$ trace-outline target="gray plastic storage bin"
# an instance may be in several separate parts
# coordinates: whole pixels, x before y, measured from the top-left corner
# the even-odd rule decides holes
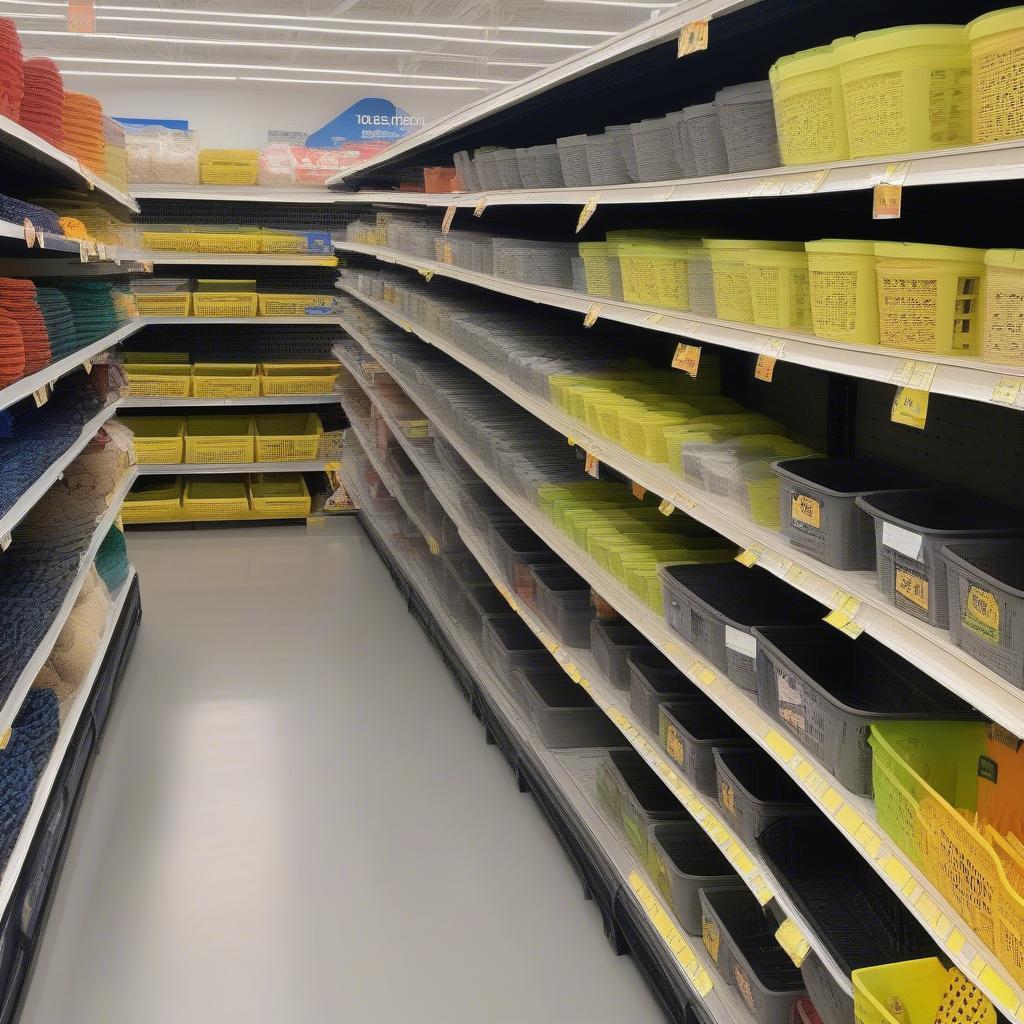
[[[871,750],[868,741],[871,722],[891,720],[977,720],[981,716],[951,692],[884,645],[865,634],[853,640],[822,621],[813,625],[755,629],[758,643],[758,704],[816,757],[828,771],[853,793],[870,796],[872,789]]]
[[[574,135],[560,138],[556,140],[560,161],[563,181],[566,187],[585,187],[591,185],[587,152],[587,135]]]
[[[695,246],[688,250],[687,263],[688,295],[690,312],[713,318],[717,317],[717,303],[714,290],[714,282],[710,251]]]
[[[533,565],[561,564],[560,558],[528,527],[518,524],[509,526],[492,526],[489,533],[489,542],[492,553],[505,579],[517,593],[527,599],[532,598],[533,577],[531,571]]]
[[[630,705],[638,720],[653,734],[659,733],[659,705],[666,702],[679,703],[693,702],[700,704],[706,703],[707,698],[683,673],[654,648],[630,652],[627,661],[630,678]]]
[[[771,87],[769,81],[759,81],[723,88],[716,94],[715,103],[727,153],[728,169],[731,173],[779,167],[780,159]]]
[[[1024,688],[1024,539],[972,542],[942,547],[942,554],[947,570],[949,618],[951,636],[955,644],[1018,688]]]
[[[587,137],[587,155],[590,183],[595,186],[608,186],[629,183],[631,180],[622,148],[616,137],[623,131],[629,132],[629,127],[608,127],[604,133]]]
[[[750,746],[753,741],[718,707],[706,700],[703,705],[688,703],[661,704],[659,708],[659,735],[661,743],[670,759],[697,790],[706,796],[715,797],[717,793],[717,780],[713,748],[718,747]]]
[[[814,815],[820,812],[801,789],[764,750],[753,748],[717,748],[713,752],[716,767],[718,796],[724,815],[743,843],[750,849],[756,849],[756,838],[764,828],[780,818],[802,815]]]
[[[533,586],[535,607],[539,616],[564,644],[574,648],[588,648],[591,640],[591,623],[594,617],[589,584],[573,570],[562,564],[532,565]]]
[[[855,1019],[854,1000],[838,983],[813,950],[810,950],[801,967],[801,973],[807,993],[823,1024],[848,1024]]]
[[[467,191],[473,192],[478,191],[480,187],[476,170],[468,151],[461,151],[454,154],[453,159],[458,175]]]
[[[757,693],[756,641],[752,631],[754,626],[786,625],[819,621],[825,612],[823,606],[760,568],[747,569],[736,562],[718,564],[679,564],[659,567],[663,588],[665,618],[669,626],[695,647],[714,666],[727,674],[731,682],[750,694]]]
[[[780,503],[783,531],[794,547],[806,551],[827,564],[845,570],[871,570],[876,568],[876,552],[873,519],[856,504],[857,495],[892,489],[904,489],[913,474],[904,468],[873,459],[837,459],[809,457],[776,461],[771,468],[780,480]]]
[[[633,748],[610,749],[598,762],[597,775],[597,788],[600,801],[623,831],[643,864],[647,865],[649,852],[648,832],[651,825],[660,822],[692,820],[675,796]]]
[[[609,746],[621,741],[621,735],[601,709],[597,707],[583,688],[576,684],[559,668],[521,668],[516,669],[517,685],[525,695],[528,711],[545,745],[551,749]]]
[[[504,189],[522,189],[523,183],[519,169],[517,150],[513,149],[500,149],[495,152],[495,158],[499,179]]]
[[[898,609],[941,628],[948,628],[947,570],[941,552],[942,546],[972,540],[993,539],[1024,535],[1024,514],[970,493],[952,489],[909,489],[898,491],[874,492],[858,496],[856,503],[874,518],[878,582],[880,588]]]
[[[492,150],[483,152],[477,151],[474,157],[474,166],[480,190],[488,191],[502,189],[500,174],[497,164],[496,151]]]
[[[581,257],[571,257],[572,291],[585,295],[588,294],[588,290],[585,265]]]
[[[549,667],[552,663],[552,656],[515,612],[484,616],[482,620],[481,641],[482,652],[500,680],[513,692],[522,704],[525,698],[514,675],[516,669],[522,667],[530,668]]]
[[[682,168],[677,164],[673,142],[675,123],[665,116],[633,123],[630,127],[637,164],[637,181],[642,182],[673,180],[682,177]]]
[[[688,178],[697,176],[697,166],[693,146],[686,124],[683,110],[666,115],[672,127],[672,133],[671,140],[676,164],[680,169],[683,177]]]
[[[533,167],[533,173],[535,181],[535,187],[546,188],[556,188],[565,186],[559,147],[554,143],[530,147],[527,151]]]
[[[630,686],[630,677],[627,659],[630,653],[654,648],[631,623],[620,619],[613,620],[595,619],[591,622],[590,645],[595,661],[603,674],[618,690],[628,690]]]
[[[454,607],[460,599],[462,590],[466,585],[490,583],[490,579],[472,554],[468,552],[442,553],[440,560],[442,568],[441,578],[443,594],[448,607]]]
[[[775,938],[776,923],[746,888],[741,891],[701,891],[702,929],[705,946],[728,983],[737,991],[757,1024],[789,1024],[789,1011],[795,1000],[806,993],[801,973]]]
[[[502,594],[491,583],[464,584],[454,611],[459,622],[476,641],[478,645],[482,642],[482,628],[483,618],[488,615],[509,614],[509,606]]]
[[[684,930],[691,935],[700,935],[702,916],[698,889],[735,891],[746,887],[717,846],[694,820],[653,824],[648,831],[649,848],[648,869],[659,890],[668,901]]]
[[[684,107],[684,120],[692,148],[697,176],[701,177],[728,173],[729,168],[727,152],[716,106],[713,102]]]
[[[622,126],[625,130],[615,132],[614,137],[618,145],[627,169],[628,181],[633,182],[638,182],[638,172],[637,161],[631,126]]]

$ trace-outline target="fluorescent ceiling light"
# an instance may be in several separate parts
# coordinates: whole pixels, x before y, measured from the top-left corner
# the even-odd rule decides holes
[[[240,17],[267,20],[281,20],[301,22],[325,22],[335,24],[371,25],[390,27],[412,27],[428,29],[453,29],[461,31],[554,34],[601,37],[605,38],[618,34],[612,31],[530,26],[492,26],[422,21],[403,21],[389,20],[250,12],[173,9],[135,5],[95,4],[96,11],[114,11],[130,13],[154,13],[164,15],[178,13],[186,13],[194,17]],[[66,8],[66,0],[0,0],[0,5],[19,6]]]
[[[60,55],[52,59],[62,64],[68,62],[81,63],[158,67],[178,67],[281,72],[294,72],[310,74],[353,75],[405,79],[502,85],[515,84],[515,80],[436,75],[413,73],[383,72],[351,68],[346,70],[275,65],[183,61]],[[25,56],[46,56],[41,54],[28,54]]]
[[[207,21],[166,16],[148,17],[96,14],[97,22],[119,22],[192,26],[207,28],[251,29],[263,32],[296,33],[366,37],[379,37],[467,43],[478,45],[524,48],[535,48],[581,51],[591,48],[585,44],[515,40],[502,40],[424,33],[407,30],[395,32],[361,29],[339,29],[297,25],[259,24],[229,21]],[[12,17],[37,20],[64,20],[65,15],[34,12],[12,12]]]
[[[372,87],[382,85],[378,82],[371,82],[297,79],[244,76],[191,75],[167,73],[123,72],[83,70],[61,70],[61,76],[139,78],[148,79],[207,80],[230,81],[238,82],[246,81],[270,82],[290,84]],[[423,91],[488,91],[482,86],[448,86],[417,83],[388,83],[387,89],[417,89]]]
[[[546,3],[574,4],[650,10],[665,10],[676,5],[680,1],[660,3],[653,3],[633,2],[633,0],[545,0]]]

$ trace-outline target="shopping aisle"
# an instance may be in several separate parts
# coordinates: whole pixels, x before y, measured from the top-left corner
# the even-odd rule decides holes
[[[565,856],[531,799],[520,795],[499,752],[485,745],[482,731],[353,518],[307,534],[304,527],[130,535],[130,550],[141,576],[144,616],[137,646],[87,791],[21,1024],[179,1024],[183,1021],[316,1024],[327,1020],[520,1023],[524,1021],[657,1022],[664,1020],[629,958],[615,958]]]

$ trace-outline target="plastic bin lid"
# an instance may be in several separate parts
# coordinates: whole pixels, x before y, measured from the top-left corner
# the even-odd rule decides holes
[[[989,249],[985,254],[985,265],[1024,270],[1024,250],[1016,249]]]
[[[869,240],[827,238],[805,242],[805,248],[807,252],[815,252],[874,256],[876,242]]]
[[[983,264],[987,252],[982,249],[906,242],[876,242],[874,247],[876,256],[882,258],[925,260],[942,260],[968,262]]]
[[[877,491],[859,495],[856,499],[858,505],[870,514],[898,523],[923,534],[968,534],[992,531],[1005,535],[1024,535],[1024,519],[1020,512],[970,492],[949,488],[914,488],[899,490]]]
[[[762,80],[721,88],[715,95],[715,103],[733,103],[756,102],[760,101],[771,102],[771,90],[770,81]]]
[[[827,44],[780,57],[772,66],[769,71],[769,80],[782,79],[834,68],[837,62],[834,44]]]
[[[837,59],[843,63],[920,46],[947,46],[964,48],[964,56],[967,56],[967,31],[964,25],[933,25],[900,26],[858,33],[854,38],[835,44]]]
[[[970,42],[1003,32],[1018,31],[1024,27],[1024,6],[999,10],[982,15],[969,22],[966,27],[967,37]]]

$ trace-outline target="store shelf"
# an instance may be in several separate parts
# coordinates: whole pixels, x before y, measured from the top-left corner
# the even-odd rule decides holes
[[[0,239],[6,244],[0,245],[0,254],[11,252],[18,253],[18,258],[0,256],[0,270],[34,276],[41,274],[48,276],[54,272],[52,265],[58,265],[63,274],[77,275],[79,268],[94,268],[103,267],[106,273],[126,273],[139,271],[130,254],[123,254],[118,247],[105,245],[100,249],[98,243],[91,241],[87,242],[35,228],[33,247],[28,247],[24,224],[0,220]],[[25,256],[19,255],[24,248]],[[68,259],[73,254],[74,260]]]
[[[602,68],[676,38],[683,26],[696,19],[710,19],[751,5],[758,0],[686,0],[672,7],[671,11],[615,36],[605,42],[550,66],[512,85],[465,106],[395,143],[382,153],[342,171],[327,181],[328,187],[338,187],[368,172],[408,160],[413,154],[427,149],[521,103]]]
[[[338,460],[319,461],[269,462],[210,464],[177,463],[173,464],[138,464],[138,475],[178,475],[185,476],[266,473],[301,473],[325,471],[338,468]]]
[[[157,265],[205,266],[258,267],[337,267],[337,257],[332,255],[316,255],[294,254],[288,255],[254,254],[200,253],[142,250],[133,250],[122,253],[122,257],[139,262],[147,262]]]
[[[760,566],[832,609],[844,605],[849,612],[851,598],[858,603],[851,616],[869,634],[923,670],[950,690],[1016,735],[1024,737],[1024,693],[954,645],[948,633],[896,609],[878,588],[875,573],[840,571],[791,546],[781,534],[752,522],[739,507],[728,505],[722,498],[688,484],[666,466],[646,461],[599,435],[548,402],[537,397],[461,351],[439,335],[415,326],[383,305],[349,289],[345,290],[392,322],[409,329],[499,389],[519,405],[626,477],[671,502],[687,515],[707,525],[741,547],[751,551]],[[357,326],[345,323],[348,333],[359,340]]]
[[[0,115],[0,168],[23,173],[28,167],[46,179],[83,192],[95,192],[106,201],[134,213],[139,212],[138,206],[130,196],[113,186],[84,166],[75,158],[63,152],[8,117]]]
[[[48,658],[64,625],[69,617],[102,541],[119,516],[122,504],[136,478],[135,470],[129,470],[111,497],[110,505],[98,520],[95,531],[89,545],[83,554],[78,572],[53,622],[0,708],[0,736],[10,727],[20,708],[29,689]],[[0,892],[3,892],[3,880],[0,880]]]
[[[722,674],[706,664],[704,658],[613,577],[602,570],[537,511],[512,492],[478,460],[457,435],[432,416],[430,397],[419,392],[374,346],[353,330],[352,338],[385,367],[432,422],[435,430],[452,444],[475,471],[530,529],[588,582],[776,760],[787,773],[848,838],[851,844],[907,905],[946,955],[1012,1019],[1017,1020],[1024,1009],[1024,990],[876,822],[872,802],[847,792],[821,765],[784,736],[774,722]],[[655,760],[665,760],[627,717],[622,724],[613,716],[623,733],[656,770],[661,770]],[[371,389],[368,396],[381,409]],[[339,351],[339,358],[354,370]]]
[[[97,356],[134,334],[142,325],[142,321],[136,319],[128,322],[107,336],[34,373],[0,389],[0,410],[8,407],[93,360]]]
[[[138,320],[141,326],[174,326],[193,325],[201,327],[208,325],[227,324],[257,326],[267,326],[316,325],[339,326],[338,316],[332,315],[225,317],[170,316],[166,317],[142,317]]]
[[[376,536],[402,570],[431,614],[490,701],[499,711],[507,726],[572,809],[585,834],[591,835],[615,870],[620,884],[631,892],[641,894],[646,902],[645,911],[653,917],[667,919],[672,929],[662,936],[664,949],[679,971],[679,978],[695,1002],[700,1002],[716,1024],[751,1024],[752,1019],[738,995],[717,972],[700,939],[686,934],[625,840],[611,824],[596,801],[596,762],[603,750],[554,754],[543,745],[527,715],[512,699],[480,653],[474,640],[449,616],[443,600],[433,584],[416,562],[391,538],[375,527]],[[359,488],[349,479],[355,494]]]
[[[905,384],[910,364],[933,375],[930,392],[991,404],[1001,384],[1024,381],[1024,367],[986,363],[979,360],[928,355],[924,357],[912,351],[834,342],[795,332],[770,331],[753,326],[657,307],[599,298],[559,288],[525,284],[467,270],[444,263],[420,260],[392,250],[337,240],[337,249],[375,257],[384,262],[428,272],[516,298],[584,314],[596,309],[599,318],[665,333],[695,342],[712,344],[760,355],[769,350],[777,360],[880,383]]]
[[[135,409],[175,408],[180,409],[214,407],[266,407],[337,404],[340,400],[340,395],[330,393],[328,394],[265,396],[250,398],[189,398],[128,396],[122,400],[121,407],[125,409]]]
[[[17,525],[63,474],[65,469],[89,443],[100,429],[117,411],[121,400],[116,400],[106,406],[95,416],[84,424],[80,435],[66,451],[45,470],[42,474],[0,519],[0,538],[6,538]]]
[[[130,567],[128,578],[113,596],[106,626],[95,653],[93,661],[60,727],[60,731],[46,767],[39,778],[29,811],[0,879],[0,916],[5,915],[34,841],[41,820],[56,782],[62,772],[68,748],[78,731],[78,725],[90,704],[97,679],[136,575],[135,567]]]
[[[129,185],[129,193],[133,199],[234,202],[248,202],[321,205],[332,203],[334,194],[326,188],[314,187],[293,187],[212,185],[138,184]]]

